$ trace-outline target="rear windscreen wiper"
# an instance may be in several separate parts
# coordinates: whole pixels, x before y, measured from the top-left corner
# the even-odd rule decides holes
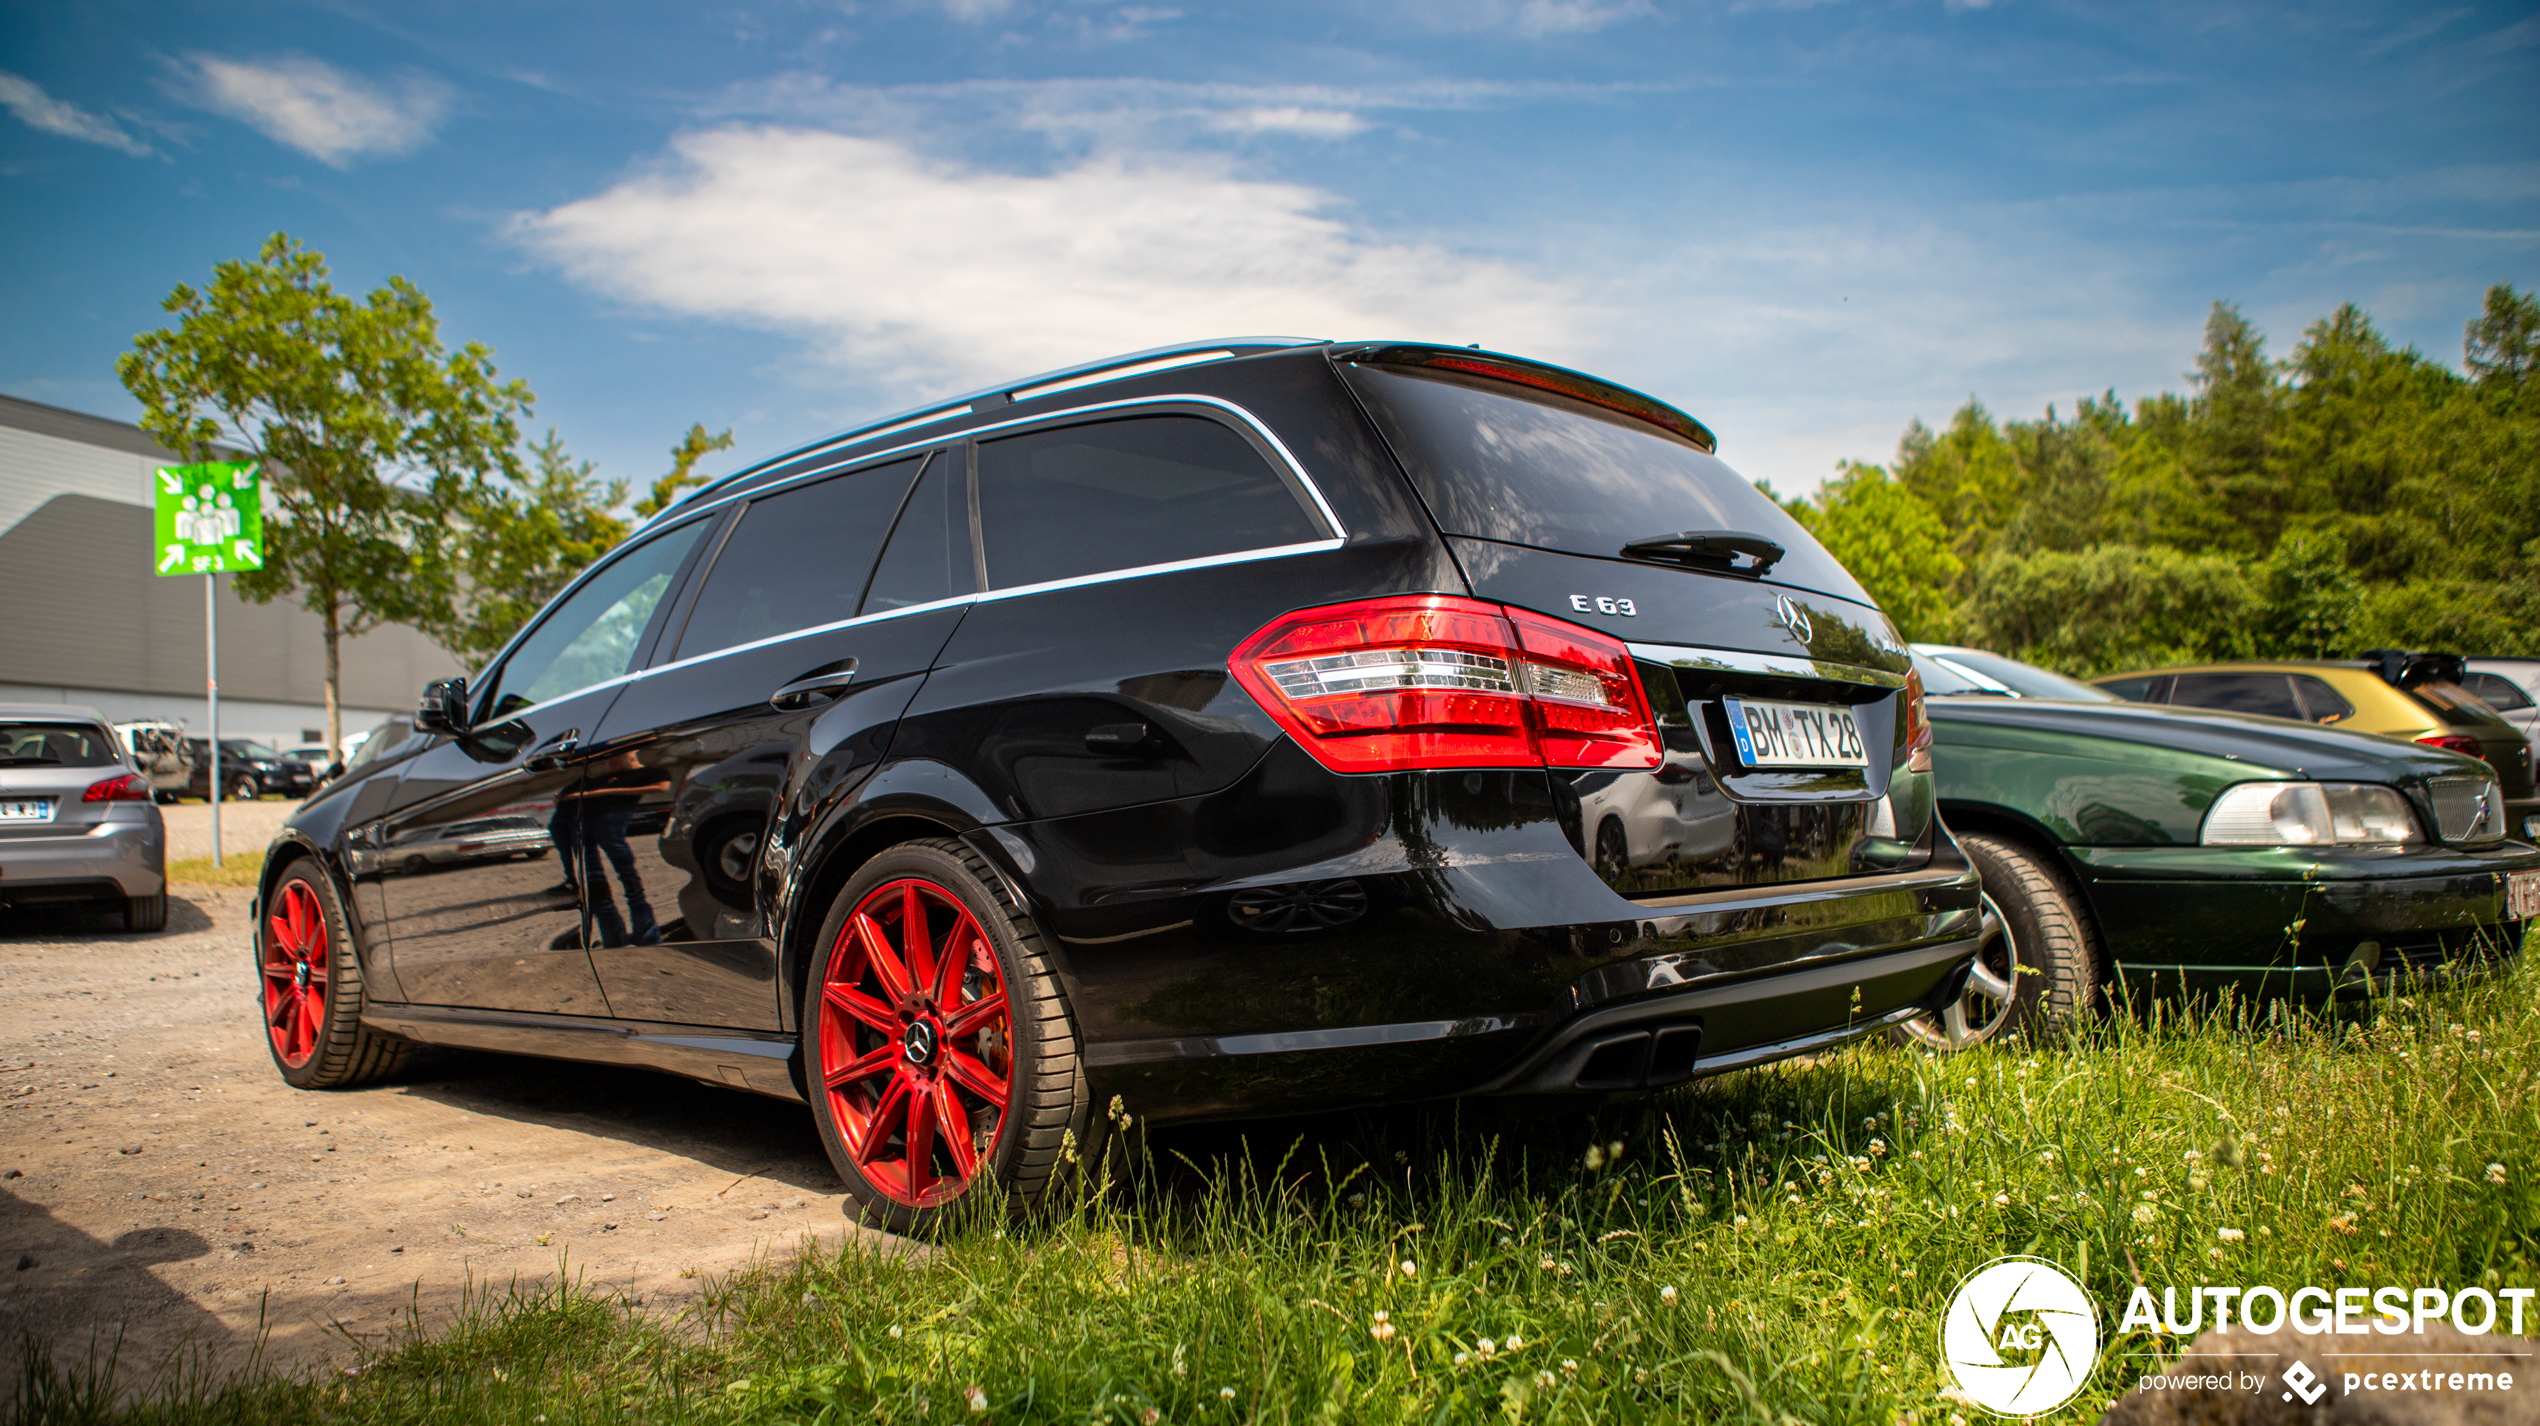
[[[1630,542],[1619,552],[1626,558],[1676,564],[1692,569],[1754,577],[1764,576],[1785,554],[1783,545],[1762,536],[1739,531],[1710,530],[1683,532]],[[1741,555],[1748,562],[1739,564]]]

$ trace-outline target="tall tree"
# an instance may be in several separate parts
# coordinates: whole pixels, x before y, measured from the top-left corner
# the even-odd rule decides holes
[[[2527,386],[2540,360],[2540,297],[2519,292],[2509,285],[2499,284],[2487,289],[2482,315],[2465,326],[2465,366],[2474,380],[2520,391]]]
[[[480,482],[465,491],[443,536],[445,561],[456,573],[446,598],[420,622],[427,634],[473,670],[501,648],[520,627],[591,562],[625,537],[630,525],[614,513],[626,500],[626,481],[599,481],[593,461],[575,461],[552,429],[544,439],[528,446],[533,468],[521,476]]]
[[[1961,563],[1951,549],[1949,530],[1920,498],[1877,466],[1845,461],[1837,478],[1826,483],[1810,503],[1787,507],[1862,584],[1910,641],[1945,641],[1957,633],[1954,589]]]
[[[730,448],[735,442],[730,428],[709,437],[703,424],[693,425],[672,451],[673,465],[669,474],[654,482],[648,495],[634,506],[637,518],[648,518],[673,504],[683,490],[704,483],[706,477],[695,474],[694,467],[705,455]]]
[[[433,553],[443,512],[469,487],[516,464],[517,421],[534,399],[524,383],[499,381],[489,350],[477,344],[445,350],[430,302],[411,282],[396,276],[358,302],[334,290],[323,256],[276,232],[255,260],[222,262],[207,289],[180,284],[162,304],[177,324],[141,335],[118,363],[118,375],[144,409],[142,426],[168,448],[200,458],[214,441],[251,452],[262,460],[266,502],[264,566],[233,577],[236,593],[257,603],[294,593],[324,624],[326,732],[331,747],[342,741],[340,641],[386,622],[424,615],[447,590],[453,574]]]

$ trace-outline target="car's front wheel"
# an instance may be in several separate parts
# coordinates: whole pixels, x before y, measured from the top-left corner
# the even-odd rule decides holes
[[[2078,892],[2050,861],[2020,842],[1986,834],[1959,834],[1955,839],[1978,871],[1982,886],[1982,930],[1979,951],[1964,994],[1947,1008],[1901,1026],[1902,1039],[1936,1049],[1952,1050],[2015,1034],[2049,1044],[2070,1034],[2097,1009],[2102,991],[2097,938]]]
[[[259,999],[271,1054],[285,1081],[300,1089],[326,1089],[356,1085],[388,1075],[401,1067],[413,1047],[407,1042],[384,1036],[361,1025],[365,983],[340,902],[331,884],[311,861],[296,861],[274,886],[257,935],[261,991]]]
[[[819,1135],[864,1222],[899,1232],[922,1230],[974,1191],[1000,1191],[1019,1209],[1042,1202],[1074,1156],[1079,1162],[1092,1151],[1076,1031],[1038,928],[973,851],[953,840],[925,840],[896,846],[863,866],[839,893],[821,929],[805,998],[806,1068]]]

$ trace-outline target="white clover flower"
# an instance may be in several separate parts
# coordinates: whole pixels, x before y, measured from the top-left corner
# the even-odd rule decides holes
[[[2006,1192],[1996,1194],[1993,1200],[1993,1205],[1998,1209],[2007,1208],[2011,1203],[2010,1195]]]
[[[2501,1162],[2492,1162],[2486,1166],[2485,1177],[2490,1184],[2502,1185],[2507,1182],[2507,1175],[2505,1167]]]
[[[1453,1365],[1460,1368],[1467,1365],[1471,1359],[1470,1353],[1463,1351],[1459,1351],[1454,1354],[1452,1359]]]
[[[2151,1225],[2156,1219],[2157,1215],[2155,1209],[2149,1204],[2138,1204],[2132,1212],[2133,1221],[2142,1225]]]
[[[1540,1370],[1535,1374],[1534,1383],[1539,1388],[1549,1389],[1557,1385],[1557,1377],[1549,1370]]]
[[[1749,1220],[1747,1216],[1741,1214],[1735,1217],[1733,1223],[1733,1227],[1739,1229],[1743,1229],[1749,1226]]]
[[[989,1404],[986,1394],[981,1386],[974,1384],[966,1389],[965,1395],[970,1411],[974,1414],[984,1414],[988,1409]]]
[[[1605,1155],[1601,1146],[1592,1144],[1585,1150],[1584,1163],[1587,1170],[1592,1173],[1601,1171],[1605,1164]]]
[[[1579,1363],[1574,1359],[1564,1358],[1561,1363],[1561,1369],[1566,1374],[1575,1374],[1578,1370]]]
[[[1493,1340],[1488,1338],[1478,1339],[1475,1345],[1475,1351],[1483,1359],[1487,1360],[1496,1355],[1496,1346]]]
[[[1232,1401],[1237,1397],[1236,1389],[1231,1386],[1220,1387],[1219,1394],[1222,1399]]]
[[[1506,1350],[1513,1351],[1523,1350],[1524,1342],[1520,1337],[1512,1333],[1506,1340]]]
[[[2231,1227],[2222,1227],[2217,1229],[2218,1238],[2224,1243],[2236,1243],[2244,1240],[2246,1235],[2243,1230]]]
[[[896,1324],[892,1324],[888,1329],[887,1335],[894,1340],[900,1339],[904,1336],[902,1327]]]
[[[1386,1311],[1380,1310],[1374,1313],[1369,1335],[1379,1342],[1389,1341],[1396,1333],[1397,1329],[1389,1320],[1389,1315]]]
[[[1415,1261],[1405,1260],[1399,1264],[1399,1271],[1406,1277],[1416,1277],[1418,1269]]]

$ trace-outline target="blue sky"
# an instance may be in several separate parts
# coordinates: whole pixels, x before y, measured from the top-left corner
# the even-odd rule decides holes
[[[2339,301],[2361,302],[2392,336],[2449,362],[2487,284],[2540,287],[2540,6],[1818,0],[1379,0],[1271,5],[984,0],[681,5],[8,3],[0,7],[0,392],[130,417],[111,365],[170,289],[283,229],[326,253],[349,289],[401,272],[433,295],[450,339],[483,341],[541,396],[536,418],[616,477],[649,478],[689,421],[737,431],[729,467],[930,397],[1167,340],[1261,332],[1467,341],[1580,365],[1676,401],[1721,432],[1724,457],[1785,491],[1809,489],[1842,458],[1885,459],[1909,417],[1939,423],[1971,393],[2011,416],[2112,387],[2127,398],[2180,386],[2212,299],[2239,301],[2282,351]]]

